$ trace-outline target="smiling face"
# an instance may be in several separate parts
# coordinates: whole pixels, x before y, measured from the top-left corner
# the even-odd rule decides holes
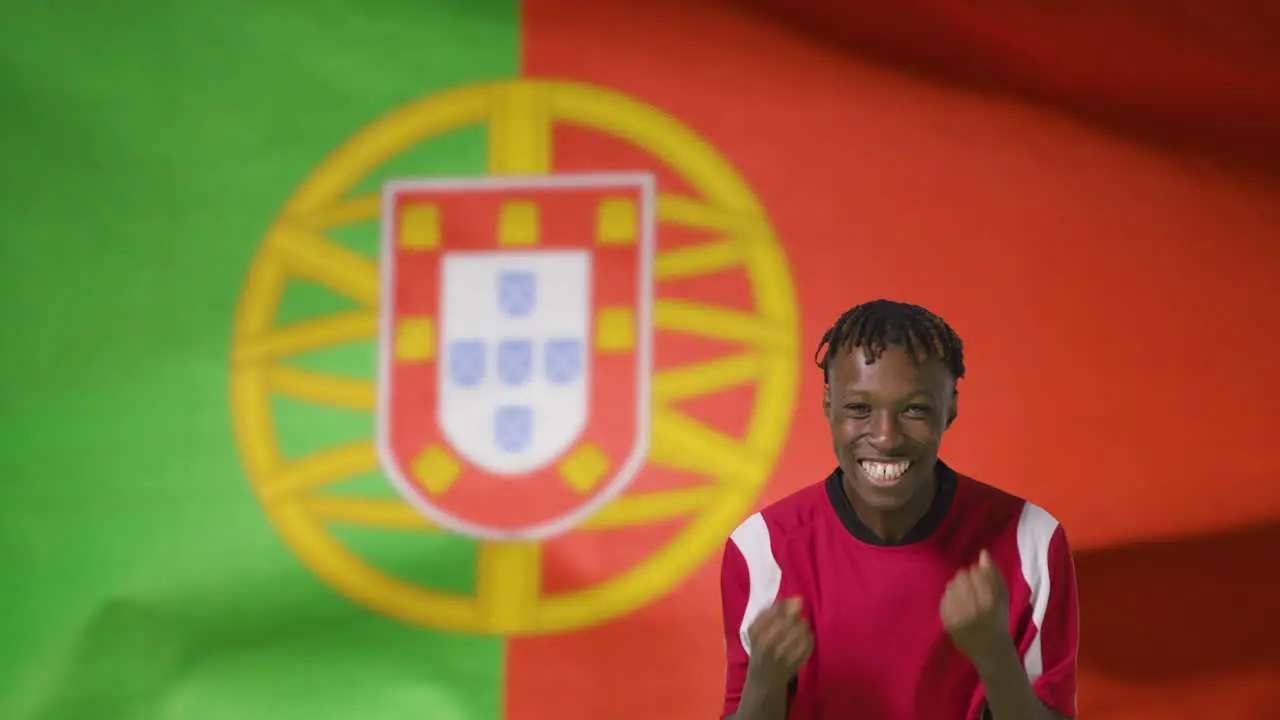
[[[955,382],[944,363],[930,357],[917,362],[904,348],[892,345],[870,363],[861,348],[841,349],[829,362],[824,407],[830,426],[833,446],[846,480],[846,486],[859,497],[850,500],[880,512],[901,509],[922,493],[932,497],[934,470],[943,434],[957,415],[957,397]]]

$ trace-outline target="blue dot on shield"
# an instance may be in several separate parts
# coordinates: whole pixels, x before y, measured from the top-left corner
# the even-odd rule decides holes
[[[536,298],[536,278],[533,272],[526,271],[504,271],[499,274],[497,282],[497,291],[499,310],[505,317],[525,317],[533,311]]]
[[[531,406],[501,406],[495,410],[494,426],[495,438],[497,446],[506,453],[518,453],[527,450],[532,443],[533,435],[533,412]]]

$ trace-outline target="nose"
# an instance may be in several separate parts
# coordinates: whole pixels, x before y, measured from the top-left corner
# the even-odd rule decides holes
[[[899,445],[901,434],[897,413],[888,410],[877,410],[872,414],[869,431],[868,441],[876,450],[887,454],[896,449]]]

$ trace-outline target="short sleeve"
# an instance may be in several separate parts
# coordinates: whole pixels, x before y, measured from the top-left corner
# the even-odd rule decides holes
[[[1077,711],[1077,663],[1079,639],[1079,623],[1076,579],[1072,554],[1063,528],[1059,525],[1053,532],[1047,551],[1048,576],[1049,580],[1042,618],[1038,624],[1038,634],[1024,654],[1024,661],[1035,692],[1048,707],[1069,718],[1075,718]]]
[[[730,541],[725,546],[721,567],[721,592],[726,658],[726,677],[722,717],[727,717],[737,710],[745,681],[749,655],[741,636],[741,630],[747,607],[750,593],[750,575],[745,559],[734,543]]]

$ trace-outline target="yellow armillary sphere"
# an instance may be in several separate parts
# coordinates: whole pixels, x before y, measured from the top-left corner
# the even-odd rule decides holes
[[[230,390],[235,436],[249,479],[270,520],[307,567],[337,591],[369,609],[412,624],[460,632],[537,636],[597,624],[632,610],[666,593],[713,555],[758,498],[788,433],[798,382],[797,307],[785,259],[764,212],[745,183],[714,149],[669,115],[636,100],[605,89],[571,82],[524,79],[467,86],[433,95],[399,109],[356,134],[304,180],[273,223],[251,265],[235,321]],[[712,239],[656,250],[652,268],[657,283],[739,270],[747,280],[754,308],[748,311],[656,295],[651,320],[658,331],[734,343],[741,348],[710,360],[654,369],[648,467],[670,468],[703,479],[699,486],[622,493],[572,531],[584,534],[679,519],[681,529],[642,561],[599,584],[571,592],[547,593],[542,586],[542,543],[478,539],[475,592],[447,591],[396,575],[342,539],[351,528],[383,531],[409,546],[443,530],[395,494],[335,494],[324,491],[339,482],[380,472],[374,438],[290,454],[281,435],[278,398],[372,414],[378,405],[375,381],[300,368],[286,360],[335,346],[374,345],[379,333],[380,276],[377,262],[333,240],[344,227],[380,219],[380,194],[361,185],[371,174],[436,136],[478,125],[487,130],[487,165],[491,175],[552,175],[552,128],[559,123],[585,128],[639,148],[683,180],[690,190],[657,188],[656,228],[690,228]],[[745,385],[751,388],[750,412],[740,437],[709,427],[676,404]],[[291,284],[319,284],[352,302],[355,309],[299,320],[281,317],[282,300]]]

